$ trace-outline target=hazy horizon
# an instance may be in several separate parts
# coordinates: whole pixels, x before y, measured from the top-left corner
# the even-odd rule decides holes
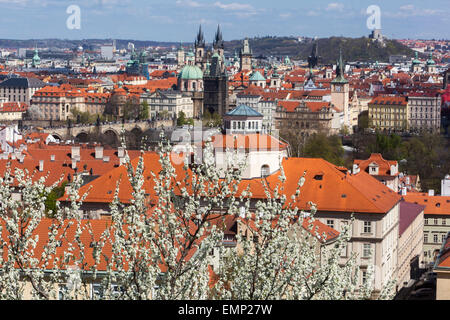
[[[355,38],[369,35],[371,31],[367,26],[368,17],[367,8],[372,5],[376,5],[380,8],[381,18],[381,28],[384,35],[391,39],[449,39],[450,15],[448,0],[436,0],[429,2],[414,0],[400,0],[396,1],[380,0],[321,0],[313,1],[286,0],[276,2],[265,0],[223,0],[219,1],[193,0],[147,0],[0,0],[0,11],[6,13],[0,17],[0,38],[11,40],[34,40],[57,39],[73,41],[92,39],[118,39],[140,41],[175,42],[193,42],[201,24],[207,42],[212,42],[218,24],[220,24],[224,40],[260,37],[268,35],[282,37],[299,36],[324,38],[341,36]],[[72,5],[76,5],[80,10],[80,29],[71,29],[67,27],[67,21],[71,15],[67,10]]]

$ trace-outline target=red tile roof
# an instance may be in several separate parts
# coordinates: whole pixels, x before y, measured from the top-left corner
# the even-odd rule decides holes
[[[417,204],[424,205],[425,209],[424,214],[427,215],[450,215],[450,196],[430,196],[425,193],[409,193],[403,196],[406,201]]]
[[[448,233],[445,241],[443,244],[435,264],[435,270],[444,269],[450,269],[450,233]]]
[[[406,97],[400,96],[381,96],[383,95],[373,98],[369,103],[369,104],[374,105],[389,105],[406,106],[407,104]]]
[[[21,102],[6,102],[2,104],[0,104],[0,112],[26,112],[29,106],[25,103]]]
[[[392,165],[397,166],[399,162],[395,161],[385,160],[382,156],[382,155],[378,153],[374,153],[369,157],[370,158],[365,160],[355,159],[353,164],[357,164],[362,171],[369,172],[369,165],[373,163],[377,164],[379,168],[378,175],[381,176],[390,176],[391,174],[391,167]],[[398,176],[398,173],[394,174]]]

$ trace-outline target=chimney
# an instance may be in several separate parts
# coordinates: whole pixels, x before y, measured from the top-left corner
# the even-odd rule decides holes
[[[73,160],[74,159],[79,160],[80,158],[80,146],[72,146],[71,151],[71,155]]]
[[[72,160],[72,169],[76,169],[77,167],[77,162],[74,158],[74,160]]]
[[[120,158],[124,158],[125,156],[125,148],[123,147],[119,147],[118,150],[118,157]]]
[[[402,187],[401,190],[401,194],[402,196],[406,196],[407,194],[407,188],[406,187]]]
[[[104,156],[103,159],[104,162],[109,162],[110,158],[109,156]]]
[[[44,160],[39,160],[39,171],[42,172],[43,172],[44,168]]]
[[[53,163],[55,160],[55,155],[51,155],[50,158],[50,159]]]
[[[353,174],[356,174],[360,172],[360,169],[358,165],[356,164],[354,164],[353,167]]]
[[[435,190],[431,189],[428,191],[428,195],[430,196],[434,196],[434,191]]]
[[[103,157],[103,146],[99,146],[95,147],[95,159],[102,159]]]
[[[406,177],[406,184],[409,185],[410,185],[410,177],[408,177],[410,176]]]
[[[20,163],[23,163],[25,155],[21,154],[18,156],[18,158]]]

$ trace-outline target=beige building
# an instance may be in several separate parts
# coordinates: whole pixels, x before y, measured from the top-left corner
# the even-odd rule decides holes
[[[15,121],[22,120],[24,114],[27,110],[29,106],[25,103],[13,102],[6,102],[4,103],[0,103],[0,121]]]
[[[436,300],[450,300],[450,231],[446,237],[442,245],[434,267],[434,271],[437,275],[436,286]]]
[[[408,130],[408,104],[406,98],[402,96],[377,96],[371,100],[368,106],[369,114],[369,127],[385,131],[394,131],[399,132]]]
[[[424,237],[423,242],[424,258],[423,260],[426,265],[434,262],[443,242],[445,241],[447,234],[450,230],[450,196],[434,196],[432,192],[424,193],[411,192],[403,196],[404,199],[409,202],[419,204],[425,206],[424,215]]]
[[[290,129],[296,130],[303,137],[307,137],[315,133],[322,132],[330,135],[338,133],[340,127],[338,124],[340,123],[342,113],[337,110],[328,101],[319,101],[315,102],[309,101],[278,101],[277,111],[275,117],[275,128],[279,130]]]
[[[423,261],[423,238],[424,212],[425,206],[403,201],[400,204],[400,216],[399,229],[398,252],[397,277],[396,283],[398,288],[407,285],[411,279],[417,279],[419,275],[420,262]]]
[[[64,84],[59,87],[48,86],[36,92],[33,97],[31,104],[34,113],[33,117],[39,120],[54,120],[65,121],[73,116],[72,111],[75,109],[81,112],[88,112],[92,114],[103,114],[104,111],[109,99],[110,94],[108,93],[89,92],[81,88],[76,88],[68,84]]]
[[[35,92],[46,86],[46,84],[40,80],[36,78],[11,77],[7,79],[0,83],[0,96],[6,98],[10,102],[22,102],[30,105],[30,102]]]
[[[441,124],[441,98],[440,94],[422,93],[416,92],[408,94],[408,112],[409,116],[408,121],[410,130],[415,132],[424,131],[432,133],[439,133]]]
[[[172,90],[162,91],[158,90],[152,93],[145,93],[141,95],[140,100],[141,104],[145,102],[149,107],[149,117],[151,118],[161,114],[165,113],[172,118],[177,116],[181,111],[185,114],[186,118],[193,118],[193,109],[194,107],[192,98],[189,94],[179,91]]]

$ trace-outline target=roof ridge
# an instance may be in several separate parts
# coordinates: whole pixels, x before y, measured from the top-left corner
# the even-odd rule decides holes
[[[340,171],[331,163],[323,159],[319,159],[323,161],[327,164],[327,165],[337,171],[338,175],[339,173],[342,174],[347,182],[348,186],[349,185],[361,195],[371,204],[379,210],[381,210],[381,212],[384,212],[384,210],[378,206],[378,203],[374,203],[372,200],[367,197],[365,193],[361,192],[358,188],[351,183],[351,180],[354,179],[355,176],[349,175],[348,177],[347,174]],[[350,179],[346,179],[349,177],[351,177]],[[369,176],[372,178],[370,175]]]

